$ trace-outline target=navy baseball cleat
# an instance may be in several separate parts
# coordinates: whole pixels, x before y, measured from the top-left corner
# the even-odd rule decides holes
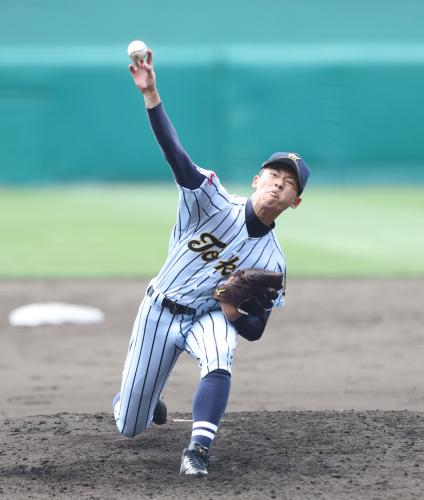
[[[154,412],[152,421],[156,424],[158,425],[162,425],[166,423],[167,421],[167,410],[166,406],[161,398],[159,398],[156,404]]]
[[[184,449],[181,460],[180,475],[192,475],[199,476],[208,474],[207,469],[209,464],[208,453],[208,449],[203,447],[198,442],[192,442],[188,448]]]

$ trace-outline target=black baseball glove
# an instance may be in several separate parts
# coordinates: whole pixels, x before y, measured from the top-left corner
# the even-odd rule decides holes
[[[245,269],[237,271],[231,275],[227,281],[217,287],[214,292],[214,298],[219,301],[228,303],[234,305],[241,314],[245,314],[262,315],[266,310],[270,310],[273,306],[273,302],[278,296],[278,291],[283,288],[283,273],[258,269]]]

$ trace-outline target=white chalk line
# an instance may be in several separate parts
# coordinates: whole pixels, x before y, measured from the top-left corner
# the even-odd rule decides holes
[[[174,419],[171,421],[176,422],[186,422],[191,423],[194,421],[191,419]],[[232,422],[232,420],[223,419],[222,418],[221,423],[224,422]]]

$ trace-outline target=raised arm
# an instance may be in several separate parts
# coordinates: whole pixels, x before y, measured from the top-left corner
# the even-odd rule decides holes
[[[201,185],[205,178],[196,168],[191,159],[182,146],[180,142],[177,134],[163,107],[156,84],[156,77],[153,64],[153,57],[151,49],[147,50],[147,61],[143,60],[129,65],[129,68],[135,83],[138,88],[143,95],[148,114],[151,127],[166,159],[173,170],[176,180],[179,185],[191,189],[196,189]]]

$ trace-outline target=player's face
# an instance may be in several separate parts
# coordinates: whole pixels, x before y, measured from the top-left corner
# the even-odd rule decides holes
[[[276,214],[275,217],[289,207],[296,208],[302,200],[298,195],[298,182],[296,177],[290,168],[279,168],[275,169],[271,168],[266,168],[261,171],[260,175],[255,176],[252,186],[256,189],[254,196],[257,202],[262,206],[263,210],[269,210]]]

